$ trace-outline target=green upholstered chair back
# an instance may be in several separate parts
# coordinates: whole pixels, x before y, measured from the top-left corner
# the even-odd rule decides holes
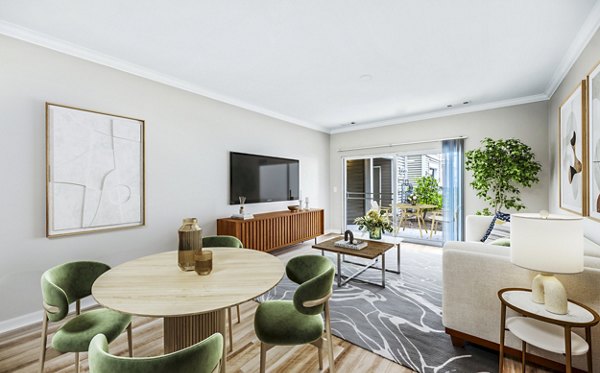
[[[139,373],[145,372],[158,373],[183,372],[210,373],[214,371],[219,365],[222,358],[223,350],[223,336],[219,333],[215,333],[199,343],[175,352],[160,356],[154,357],[134,358],[114,356],[108,352],[108,345],[106,337],[102,334],[96,335],[92,340],[89,347],[89,369],[90,373],[114,373],[118,372]]]
[[[203,237],[202,242],[203,247],[224,247],[243,248],[243,244],[237,237],[225,235],[219,235],[215,236],[209,236]]]
[[[49,321],[58,321],[63,319],[68,313],[69,305],[75,301],[91,295],[91,289],[94,282],[99,276],[111,268],[107,265],[103,263],[89,261],[79,261],[66,263],[52,268],[43,273],[41,279],[41,284],[43,300],[45,304],[51,306],[52,312],[46,311]]]
[[[293,299],[294,306],[298,312],[309,315],[315,315],[320,314],[323,310],[324,304],[320,304],[312,307],[303,306],[305,302],[320,299],[326,296],[331,292],[335,273],[334,267],[331,261],[324,256],[312,255],[305,255],[296,257],[291,259],[286,266],[286,273],[289,279],[301,285],[295,291]]]

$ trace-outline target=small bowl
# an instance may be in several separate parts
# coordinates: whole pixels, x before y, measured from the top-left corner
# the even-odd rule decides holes
[[[288,208],[291,212],[295,212],[299,210],[299,205],[289,205]]]

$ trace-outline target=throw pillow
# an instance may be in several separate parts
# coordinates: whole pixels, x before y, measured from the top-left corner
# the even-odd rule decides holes
[[[494,241],[498,240],[502,238],[510,238],[510,222],[506,222],[499,219],[495,219],[495,223],[493,228],[485,242],[487,245]]]
[[[497,219],[506,222],[510,222],[510,214],[506,213],[498,212],[495,215],[495,217],[491,222],[486,232],[480,241],[482,242],[486,242],[495,225]]]
[[[507,247],[509,247],[511,246],[510,242],[510,238],[499,238],[489,243],[492,245]]]

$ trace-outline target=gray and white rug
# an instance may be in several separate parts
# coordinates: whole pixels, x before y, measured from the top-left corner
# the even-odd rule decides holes
[[[386,288],[358,282],[352,281],[340,288],[335,285],[331,305],[332,331],[336,336],[418,372],[497,372],[497,354],[474,346],[459,348],[452,346],[449,336],[445,334],[442,322],[442,255],[434,252],[424,252],[402,247],[402,274],[386,273]],[[286,277],[270,292],[262,296],[259,301],[274,299],[291,299],[297,285]],[[380,271],[368,270],[359,277],[376,282],[380,282]],[[395,250],[389,250],[385,264],[395,268]],[[354,272],[359,267],[349,264],[344,264],[344,275]]]

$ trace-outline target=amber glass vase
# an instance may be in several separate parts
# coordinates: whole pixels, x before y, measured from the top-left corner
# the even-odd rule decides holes
[[[199,225],[196,218],[188,218],[183,219],[183,223],[178,232],[179,243],[178,244],[178,264],[181,269],[185,271],[191,271],[195,269],[195,261],[194,256],[202,252],[202,230]]]

